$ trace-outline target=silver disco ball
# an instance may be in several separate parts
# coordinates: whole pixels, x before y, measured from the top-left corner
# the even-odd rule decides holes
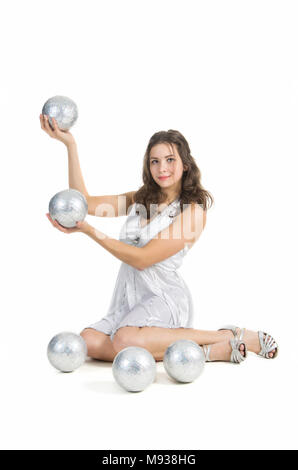
[[[71,332],[61,332],[52,338],[48,345],[47,354],[49,361],[55,368],[63,372],[72,372],[83,364],[87,356],[87,346],[85,341],[82,336]]]
[[[57,95],[47,100],[42,109],[42,114],[49,116],[49,123],[53,129],[52,120],[53,116],[57,122],[58,126],[61,130],[69,130],[75,123],[78,117],[78,110],[77,106],[75,102],[69,98],[65,96],[61,96]]]
[[[57,194],[52,197],[49,203],[49,212],[52,220],[57,220],[59,224],[66,228],[76,227],[76,222],[83,221],[88,213],[88,206],[87,201],[84,195],[78,191],[74,189],[67,189],[57,193]]]
[[[154,381],[156,376],[156,364],[155,360],[150,352],[144,348],[131,346],[120,351],[115,357],[112,366],[112,370],[114,378],[118,385],[127,391],[134,392],[142,391]]]
[[[205,363],[205,355],[202,348],[195,343],[194,341],[181,339],[176,341],[169,346],[166,351],[163,358],[163,362],[165,369],[169,376],[179,382],[185,383],[194,381],[203,371]]]

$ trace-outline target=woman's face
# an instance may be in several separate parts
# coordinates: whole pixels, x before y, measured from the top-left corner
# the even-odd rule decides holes
[[[155,182],[163,189],[172,187],[179,190],[180,181],[183,175],[183,171],[187,169],[187,166],[183,166],[181,158],[178,152],[175,144],[170,145],[166,143],[162,143],[154,145],[151,150],[149,157],[150,167],[151,174]]]

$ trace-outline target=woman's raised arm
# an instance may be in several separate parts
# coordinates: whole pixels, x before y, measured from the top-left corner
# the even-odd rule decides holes
[[[76,142],[75,141],[67,145],[68,157],[68,172],[69,188],[75,189],[81,192],[86,198],[88,203],[89,195],[85,185],[80,165],[77,148]]]
[[[88,199],[89,196],[84,182],[80,166],[76,142],[72,134],[68,131],[64,131],[60,130],[55,119],[52,117],[53,128],[50,126],[47,115],[40,114],[40,121],[41,127],[50,137],[60,141],[65,145],[68,151],[68,166],[69,184],[69,188],[75,189],[79,191]]]
[[[60,141],[67,147],[68,155],[68,172],[69,188],[75,189],[81,192],[86,198],[88,205],[88,214],[101,217],[115,217],[127,215],[130,207],[134,201],[134,195],[137,191],[132,191],[118,195],[96,196],[90,196],[85,185],[80,165],[76,142],[72,134],[68,131],[61,131],[58,126],[56,120],[52,117],[53,126],[53,130],[48,121],[48,116],[40,114],[40,121],[42,129],[51,137]]]

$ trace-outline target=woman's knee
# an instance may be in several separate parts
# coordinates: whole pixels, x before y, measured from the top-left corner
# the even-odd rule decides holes
[[[80,336],[82,336],[86,343],[87,347],[87,353],[89,357],[93,357],[101,346],[104,339],[103,336],[107,336],[103,333],[90,328],[85,328],[85,329],[81,331]]]
[[[127,347],[132,346],[137,346],[142,347],[140,342],[139,327],[120,327],[116,332],[114,336],[112,341],[114,349],[118,352]]]

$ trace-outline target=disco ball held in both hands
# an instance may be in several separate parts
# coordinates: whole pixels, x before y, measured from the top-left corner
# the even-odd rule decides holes
[[[144,348],[131,346],[120,351],[115,357],[112,366],[112,370],[114,378],[118,385],[127,391],[134,392],[142,391],[154,381],[156,376],[156,363],[154,358],[150,352]]]
[[[71,372],[78,368],[85,362],[87,355],[87,346],[85,341],[82,336],[76,334],[71,332],[61,332],[52,338],[48,345],[47,352],[48,359],[52,366],[63,372]]]
[[[70,129],[75,123],[78,117],[78,110],[77,106],[75,102],[69,98],[65,96],[61,96],[57,95],[47,100],[42,109],[42,114],[49,116],[49,122],[51,127],[53,128],[52,121],[51,117],[54,117],[60,130],[66,131]]]
[[[187,383],[192,382],[198,377],[200,376],[203,371],[205,363],[205,355],[202,348],[195,343],[194,341],[181,339],[183,340],[177,340],[168,347],[164,355],[163,360],[164,367],[169,376],[179,382]]]
[[[88,206],[87,201],[84,195],[78,191],[74,189],[66,189],[55,194],[51,199],[49,203],[49,212],[52,220],[57,220],[59,224],[66,228],[71,228],[76,226],[76,222],[80,222],[84,220],[88,212]]]

